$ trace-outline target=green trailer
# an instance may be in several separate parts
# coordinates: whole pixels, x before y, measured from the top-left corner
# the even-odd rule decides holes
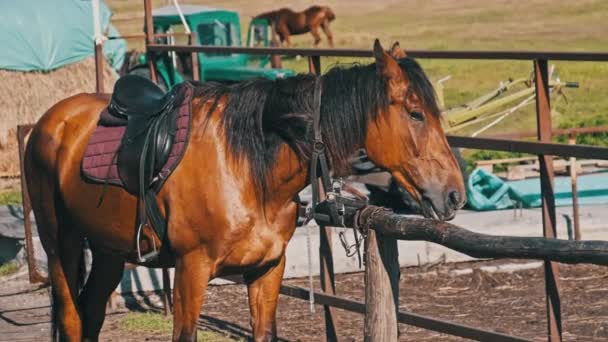
[[[203,81],[217,81],[231,83],[256,78],[276,79],[292,76],[296,73],[288,69],[274,69],[269,67],[270,56],[254,56],[238,53],[198,53],[199,79]],[[241,38],[241,28],[239,14],[234,11],[198,5],[189,5],[185,4],[180,6],[183,18],[194,35],[197,44],[216,46],[243,46]],[[192,55],[188,53],[164,52],[155,55],[156,67],[161,85],[169,88],[191,77],[192,73]],[[184,25],[178,9],[172,5],[153,10],[153,22],[155,34],[184,32]],[[266,47],[270,45],[271,37],[268,22],[264,19],[255,19],[251,23],[247,33],[247,47]],[[145,54],[139,57],[139,64],[130,70],[130,72],[150,77]],[[170,45],[179,43],[177,36],[164,36],[155,38],[157,43]]]

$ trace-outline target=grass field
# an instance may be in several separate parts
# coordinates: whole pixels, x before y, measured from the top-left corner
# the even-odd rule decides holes
[[[368,1],[358,0],[344,1],[330,0],[322,2],[333,8],[337,18],[332,27],[337,47],[346,48],[370,48],[374,38],[380,38],[386,47],[397,39],[405,49],[455,50],[552,50],[575,51],[605,51],[608,44],[608,0],[540,0],[522,1],[500,0],[414,0],[406,1],[388,0]],[[579,82],[580,88],[566,90],[567,102],[562,99],[553,101],[553,127],[584,126],[608,122],[608,63],[576,62],[551,62],[562,80]],[[459,105],[497,87],[500,82],[512,78],[528,77],[532,70],[532,62],[499,61],[460,61],[423,59],[419,60],[433,81],[451,74],[451,79],[445,83],[446,108]],[[256,13],[285,6],[300,10],[316,2],[306,1],[207,1],[189,0],[180,3],[198,3],[237,10],[241,14],[243,31],[247,28],[249,19]],[[533,105],[520,110],[482,134],[488,135],[534,129],[536,120]],[[107,2],[117,16],[142,14],[143,1],[108,0]],[[324,69],[335,65],[370,61],[350,58],[324,58],[322,64]],[[122,33],[134,33],[141,30],[141,21],[116,23]],[[306,61],[286,60],[283,65],[300,72],[307,72]],[[309,34],[295,37],[296,46],[308,47],[312,45],[312,38]],[[594,139],[582,137],[585,142],[605,144],[608,140],[601,136]],[[456,133],[469,134],[481,127],[474,125]],[[168,1],[154,1],[154,7],[164,5]],[[133,42],[132,47],[141,48],[141,42]]]
[[[128,314],[121,322],[120,326],[122,329],[132,333],[143,332],[153,332],[162,335],[166,335],[169,340],[172,332],[173,326],[171,318],[164,317],[163,315],[156,313],[147,313],[133,312]],[[197,333],[197,342],[220,342],[239,341],[221,334],[210,331],[199,330]]]

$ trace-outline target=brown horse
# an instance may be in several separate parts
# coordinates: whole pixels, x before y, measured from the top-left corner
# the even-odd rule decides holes
[[[253,335],[256,341],[276,338],[275,314],[285,263],[285,249],[295,229],[298,204],[295,197],[308,183],[312,138],[312,103],[315,75],[302,75],[282,80],[254,80],[228,86],[214,83],[196,84],[192,108],[192,126],[189,144],[182,160],[156,198],[167,223],[169,233],[159,258],[148,267],[175,266],[173,341],[195,341],[196,327],[208,280],[227,274],[243,274],[248,289]],[[97,123],[100,111],[108,104],[108,95],[80,94],[57,103],[37,122],[28,142],[25,157],[26,178],[42,243],[47,254],[52,287],[54,335],[66,341],[96,341],[105,317],[105,303],[121,278],[125,261],[138,263],[134,256],[137,198],[119,187],[90,184],[81,179],[80,170],[85,146]],[[426,216],[450,220],[466,200],[463,181],[440,124],[439,111],[431,84],[418,64],[404,54],[397,44],[387,54],[376,40],[374,47],[375,63],[366,66],[336,67],[322,76],[321,127],[333,171],[347,170],[349,157],[356,149],[365,148],[372,162],[386,170],[421,203]],[[86,236],[93,253],[92,270],[81,292],[78,283],[83,241]]]
[[[254,18],[264,18],[268,20],[280,39],[281,43],[286,42],[287,46],[293,46],[290,39],[291,35],[296,35],[311,32],[314,38],[314,44],[315,48],[322,40],[318,29],[321,28],[326,35],[330,46],[333,47],[333,36],[329,26],[331,21],[333,21],[336,17],[332,10],[326,6],[312,6],[302,12],[295,12],[288,8],[282,8],[278,10],[262,13]]]

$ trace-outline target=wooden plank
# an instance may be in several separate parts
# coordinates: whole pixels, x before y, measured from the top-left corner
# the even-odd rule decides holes
[[[548,60],[535,60],[534,65],[535,75],[536,107],[537,117],[538,139],[544,142],[550,142],[552,137],[551,118],[551,112],[549,96],[548,75]],[[562,341],[561,311],[561,301],[559,295],[559,272],[557,264],[547,260],[544,261],[548,333],[548,337],[549,341]],[[555,239],[557,235],[556,228],[555,200],[553,186],[553,179],[554,175],[552,157],[544,154],[539,154],[542,207],[543,229],[543,235],[547,238]]]
[[[583,163],[577,163],[576,158],[572,157],[570,159],[569,171],[571,179],[571,185],[573,213],[574,237],[575,240],[581,240],[582,237],[581,232],[580,225],[579,208],[578,201],[577,180],[578,166]],[[576,137],[574,134],[570,134],[568,144],[572,145],[576,144]]]
[[[399,304],[399,281],[400,273],[398,255],[397,240],[383,235],[372,230],[368,234],[366,241],[365,270],[365,307],[364,340],[369,342],[398,341],[399,333],[397,319]]]

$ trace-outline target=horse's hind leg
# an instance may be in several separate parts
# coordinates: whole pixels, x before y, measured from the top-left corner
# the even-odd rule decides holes
[[[284,25],[278,25],[276,31],[280,39],[282,44],[285,43],[287,47],[292,47],[292,45],[290,33],[289,29]]]
[[[117,256],[104,253],[97,250],[92,246],[93,261],[90,275],[84,288],[79,298],[79,302],[82,314],[83,337],[85,341],[97,341],[99,333],[104,322],[106,305],[108,299],[120,281],[123,273],[124,265],[124,260]]]
[[[59,248],[58,253],[47,253],[48,265],[52,288],[52,307],[53,323],[57,324],[58,331],[54,332],[61,341],[81,341],[82,326],[76,299],[78,295],[81,272],[84,272],[83,257],[83,246],[82,237],[78,233],[64,230],[60,226],[58,237],[58,244]]]
[[[326,18],[321,25],[321,27],[327,37],[329,45],[329,46],[333,48],[334,44],[333,43],[333,35],[330,29],[329,22]]]
[[[83,241],[81,235],[65,222],[60,222],[61,218],[66,216],[61,213],[62,206],[57,192],[54,171],[48,162],[51,158],[28,148],[25,157],[26,180],[41,242],[47,255],[49,275],[51,286],[52,303],[51,312],[53,339],[58,339],[62,341],[81,341],[81,321],[76,301],[82,262],[82,249]],[[33,134],[30,140],[36,139]]]
[[[280,287],[285,267],[285,256],[283,255],[278,264],[271,267],[245,274],[245,280],[248,287],[248,291],[250,310],[252,318],[251,322],[255,341],[275,341],[277,336],[276,323],[276,312]]]
[[[174,314],[173,341],[187,342],[190,341],[196,341],[197,333],[197,329],[196,324],[200,315],[201,306],[202,306],[211,271],[211,264],[203,251],[199,249],[197,249],[177,258],[175,270],[174,299]]]

